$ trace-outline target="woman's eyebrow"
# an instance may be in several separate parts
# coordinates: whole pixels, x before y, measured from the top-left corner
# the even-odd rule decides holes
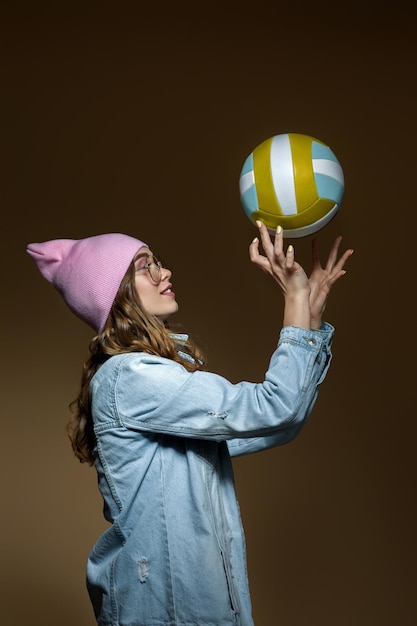
[[[146,258],[153,255],[152,254],[149,250],[148,252],[141,253],[136,255],[134,258],[134,262],[142,258]]]

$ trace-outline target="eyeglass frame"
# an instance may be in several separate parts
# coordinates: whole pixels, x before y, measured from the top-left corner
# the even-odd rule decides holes
[[[151,253],[147,253],[146,255],[140,255],[136,258],[140,258],[140,256],[146,257],[147,259],[151,258],[152,260],[151,262],[147,261],[147,263],[142,267],[136,268],[135,271],[143,270],[147,270],[153,282],[157,285],[161,284],[162,278],[162,264],[160,260]],[[156,279],[152,274],[152,267],[156,267],[158,275]]]

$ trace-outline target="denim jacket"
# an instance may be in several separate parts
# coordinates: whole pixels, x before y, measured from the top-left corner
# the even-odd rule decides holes
[[[180,364],[168,359],[140,352],[113,356],[101,366],[91,382],[92,411],[97,442],[96,466],[100,490],[104,500],[104,514],[110,525],[90,552],[87,565],[87,585],[99,626],[253,626],[247,576],[244,536],[235,492],[231,457],[251,453],[287,443],[295,437],[309,416],[330,363],[333,328],[324,323],[320,330],[306,330],[289,326],[282,329],[278,343],[262,383],[241,382],[235,385],[217,374],[201,371],[189,372]]]

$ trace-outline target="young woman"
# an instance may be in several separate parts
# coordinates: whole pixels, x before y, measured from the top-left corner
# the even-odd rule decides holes
[[[258,224],[260,235],[250,245],[250,259],[273,278],[284,295],[284,324],[263,383],[231,383],[221,376],[205,371],[203,355],[186,335],[172,334],[167,321],[179,309],[168,269],[161,266],[146,243],[123,234],[106,234],[79,240],[61,239],[27,246],[43,276],[56,287],[72,310],[95,330],[69,428],[73,448],[80,461],[95,465],[105,506],[105,516],[110,525],[91,550],[87,566],[88,589],[99,626],[249,626],[253,624],[246,569],[244,538],[234,486],[231,456],[246,454],[285,444],[297,435],[311,412],[329,365],[333,328],[321,320],[330,289],[345,272],[344,267],[352,249],[337,257],[341,238],[336,239],[325,266],[321,266],[317,248],[313,243],[313,269],[309,278],[294,257],[294,247],[283,248],[283,231],[279,228],[273,241],[263,223]]]

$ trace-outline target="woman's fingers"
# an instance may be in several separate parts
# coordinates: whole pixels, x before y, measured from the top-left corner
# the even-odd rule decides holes
[[[342,239],[342,236],[338,236],[334,241],[330,251],[326,266],[326,270],[330,272],[332,271],[335,266],[338,254],[339,247]]]
[[[353,249],[349,249],[345,251],[345,252],[341,257],[335,266],[334,270],[338,271],[342,270],[345,264],[348,259],[353,253]]]
[[[249,252],[250,260],[255,264],[262,268],[266,272],[270,273],[270,265],[268,259],[259,252],[259,246],[260,242],[258,237],[255,237],[252,241],[249,247]]]
[[[250,246],[250,259],[264,271],[273,277],[274,280],[278,283],[285,293],[303,290],[310,289],[307,275],[301,265],[296,261],[294,247],[290,244],[285,252],[283,246],[283,239],[284,235],[282,227],[277,228],[274,239],[272,238],[269,229],[260,221],[256,221],[259,231],[259,237],[255,237]],[[262,244],[262,252],[259,251]]]
[[[292,268],[294,265],[294,260],[295,256],[294,249],[293,245],[289,245],[287,250],[286,259],[286,267],[288,268]]]
[[[275,255],[279,258],[283,253],[283,230],[282,228],[279,224],[278,226],[275,233],[274,242],[274,251]]]
[[[259,230],[259,234],[262,245],[266,255],[270,260],[274,253],[274,244],[272,243],[270,234],[267,227],[260,220],[256,220],[256,224]]]
[[[342,240],[342,236],[338,236],[334,241],[329,253],[329,255],[324,270],[321,265],[317,241],[315,238],[312,242],[312,249],[313,271],[325,271],[330,276],[337,274],[342,270],[349,257],[353,254],[353,250],[351,249],[346,250],[339,260],[337,260],[340,244]]]
[[[283,248],[283,230],[281,226],[277,227],[273,241],[272,242],[270,232],[265,224],[258,220],[256,223],[258,227],[263,248],[270,263],[273,265],[278,262],[279,265],[283,267],[292,267],[294,264],[294,250],[292,246],[289,246],[286,255]]]

